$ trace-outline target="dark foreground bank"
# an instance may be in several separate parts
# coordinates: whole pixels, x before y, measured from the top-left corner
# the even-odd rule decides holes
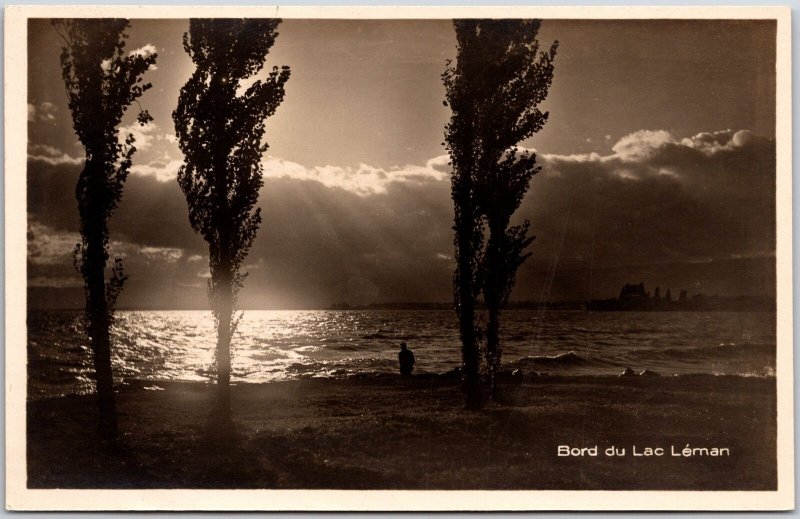
[[[209,414],[210,386],[198,383],[134,383],[118,392],[121,440],[111,443],[100,440],[94,428],[94,396],[75,396],[28,403],[28,486],[34,488],[298,488],[365,489],[613,489],[764,490],[776,488],[776,408],[774,379],[702,376],[662,377],[511,377],[502,384],[502,401],[479,412],[464,411],[457,379],[421,376],[339,380],[313,379],[267,384],[249,384],[233,387],[234,430],[227,435]],[[580,456],[559,456],[559,448],[594,448]],[[612,446],[626,455],[607,456]]]

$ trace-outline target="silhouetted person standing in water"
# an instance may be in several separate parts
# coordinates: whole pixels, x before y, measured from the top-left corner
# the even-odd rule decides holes
[[[415,361],[414,355],[412,351],[408,349],[406,343],[402,341],[401,346],[401,350],[398,355],[399,359],[401,375],[410,375],[413,369]]]

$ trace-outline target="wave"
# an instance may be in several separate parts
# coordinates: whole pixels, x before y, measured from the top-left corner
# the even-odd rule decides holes
[[[387,339],[394,338],[394,336],[386,333],[380,332],[375,332],[377,333],[366,334],[361,336],[362,339],[370,340],[371,339]]]
[[[379,330],[378,332],[361,335],[361,339],[369,340],[376,339],[408,340],[412,340],[421,338],[415,334],[405,334],[396,332],[392,330]]]
[[[330,343],[326,344],[326,350],[332,350],[346,352],[355,352],[360,351],[366,349],[361,344],[357,343],[344,342],[342,343]]]
[[[300,376],[337,376],[365,372],[396,372],[396,361],[387,359],[375,358],[356,358],[354,359],[344,359],[324,361],[320,360],[313,360],[309,362],[297,362],[287,365],[284,369],[286,372]]]
[[[663,360],[697,360],[716,359],[730,357],[750,356],[769,357],[775,357],[776,353],[776,345],[772,343],[723,343],[716,345],[690,347],[682,348],[668,348],[661,350],[654,349],[646,351],[647,357]],[[644,349],[638,352],[644,354]]]
[[[715,314],[704,317],[703,326],[696,326],[693,320],[657,313],[632,316],[627,313],[592,314],[550,311],[537,317],[527,310],[507,312],[503,370],[567,376],[616,376],[629,367],[637,372],[648,369],[666,376],[699,373],[739,376],[761,376],[773,373],[776,359],[774,317],[757,314]],[[414,374],[457,374],[461,359],[457,322],[449,313],[424,311],[394,312],[374,311],[357,315],[338,312],[249,312],[240,327],[233,349],[233,379],[237,382],[266,382],[312,377],[391,376],[398,372],[397,353],[400,341],[407,341],[417,358]],[[122,378],[181,380],[206,380],[212,376],[216,332],[211,319],[203,312],[144,312],[120,312],[113,331],[115,375]],[[91,386],[91,350],[79,319],[81,312],[33,312],[28,313],[28,377],[30,394],[61,394],[72,391],[80,392]]]
[[[579,355],[574,351],[548,356],[527,356],[511,362],[507,367],[514,368],[525,368],[548,367],[553,368],[558,367],[562,367],[566,368],[580,366],[612,366],[617,364],[597,359],[589,360]]]

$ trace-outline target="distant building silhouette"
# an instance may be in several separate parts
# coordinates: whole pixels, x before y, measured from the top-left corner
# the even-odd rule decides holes
[[[625,284],[620,292],[619,301],[629,302],[632,301],[639,301],[649,299],[649,294],[645,290],[644,283],[637,284]]]
[[[598,311],[766,311],[775,310],[775,299],[764,296],[751,296],[721,297],[716,295],[710,296],[699,294],[689,297],[686,289],[681,290],[677,301],[672,300],[671,289],[667,288],[665,296],[661,298],[660,287],[656,287],[653,298],[646,290],[644,283],[634,284],[624,284],[617,299],[591,300],[588,306],[589,310]]]

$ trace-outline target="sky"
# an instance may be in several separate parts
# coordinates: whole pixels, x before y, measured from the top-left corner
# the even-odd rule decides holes
[[[775,24],[769,21],[545,20],[538,37],[544,45],[559,40],[553,83],[542,107],[551,114],[544,129],[521,145],[536,150],[541,168],[514,220],[530,219],[535,240],[512,297],[518,300],[581,300],[616,296],[624,282],[645,282],[649,287],[721,295],[775,295]],[[284,20],[266,65],[292,67],[284,101],[267,123],[266,140],[270,146],[262,161],[265,181],[259,200],[264,220],[244,268],[250,273],[239,299],[243,308],[325,308],[333,303],[444,302],[452,300],[453,244],[448,156],[441,142],[449,114],[440,77],[448,59],[455,59],[455,37],[449,20]],[[137,150],[120,207],[110,221],[112,254],[123,257],[129,277],[119,307],[156,308],[206,308],[207,246],[189,227],[187,206],[174,177],[183,161],[170,115],[193,66],[180,43],[188,20],[132,20],[127,50],[158,53],[157,65],[144,76],[154,87],[139,100],[155,119],[145,130],[133,124],[133,109],[122,124],[135,135]],[[70,259],[79,228],[74,190],[84,153],[73,132],[59,65],[60,39],[48,20],[29,21],[28,78],[28,300],[32,307],[80,307],[83,286]]]

